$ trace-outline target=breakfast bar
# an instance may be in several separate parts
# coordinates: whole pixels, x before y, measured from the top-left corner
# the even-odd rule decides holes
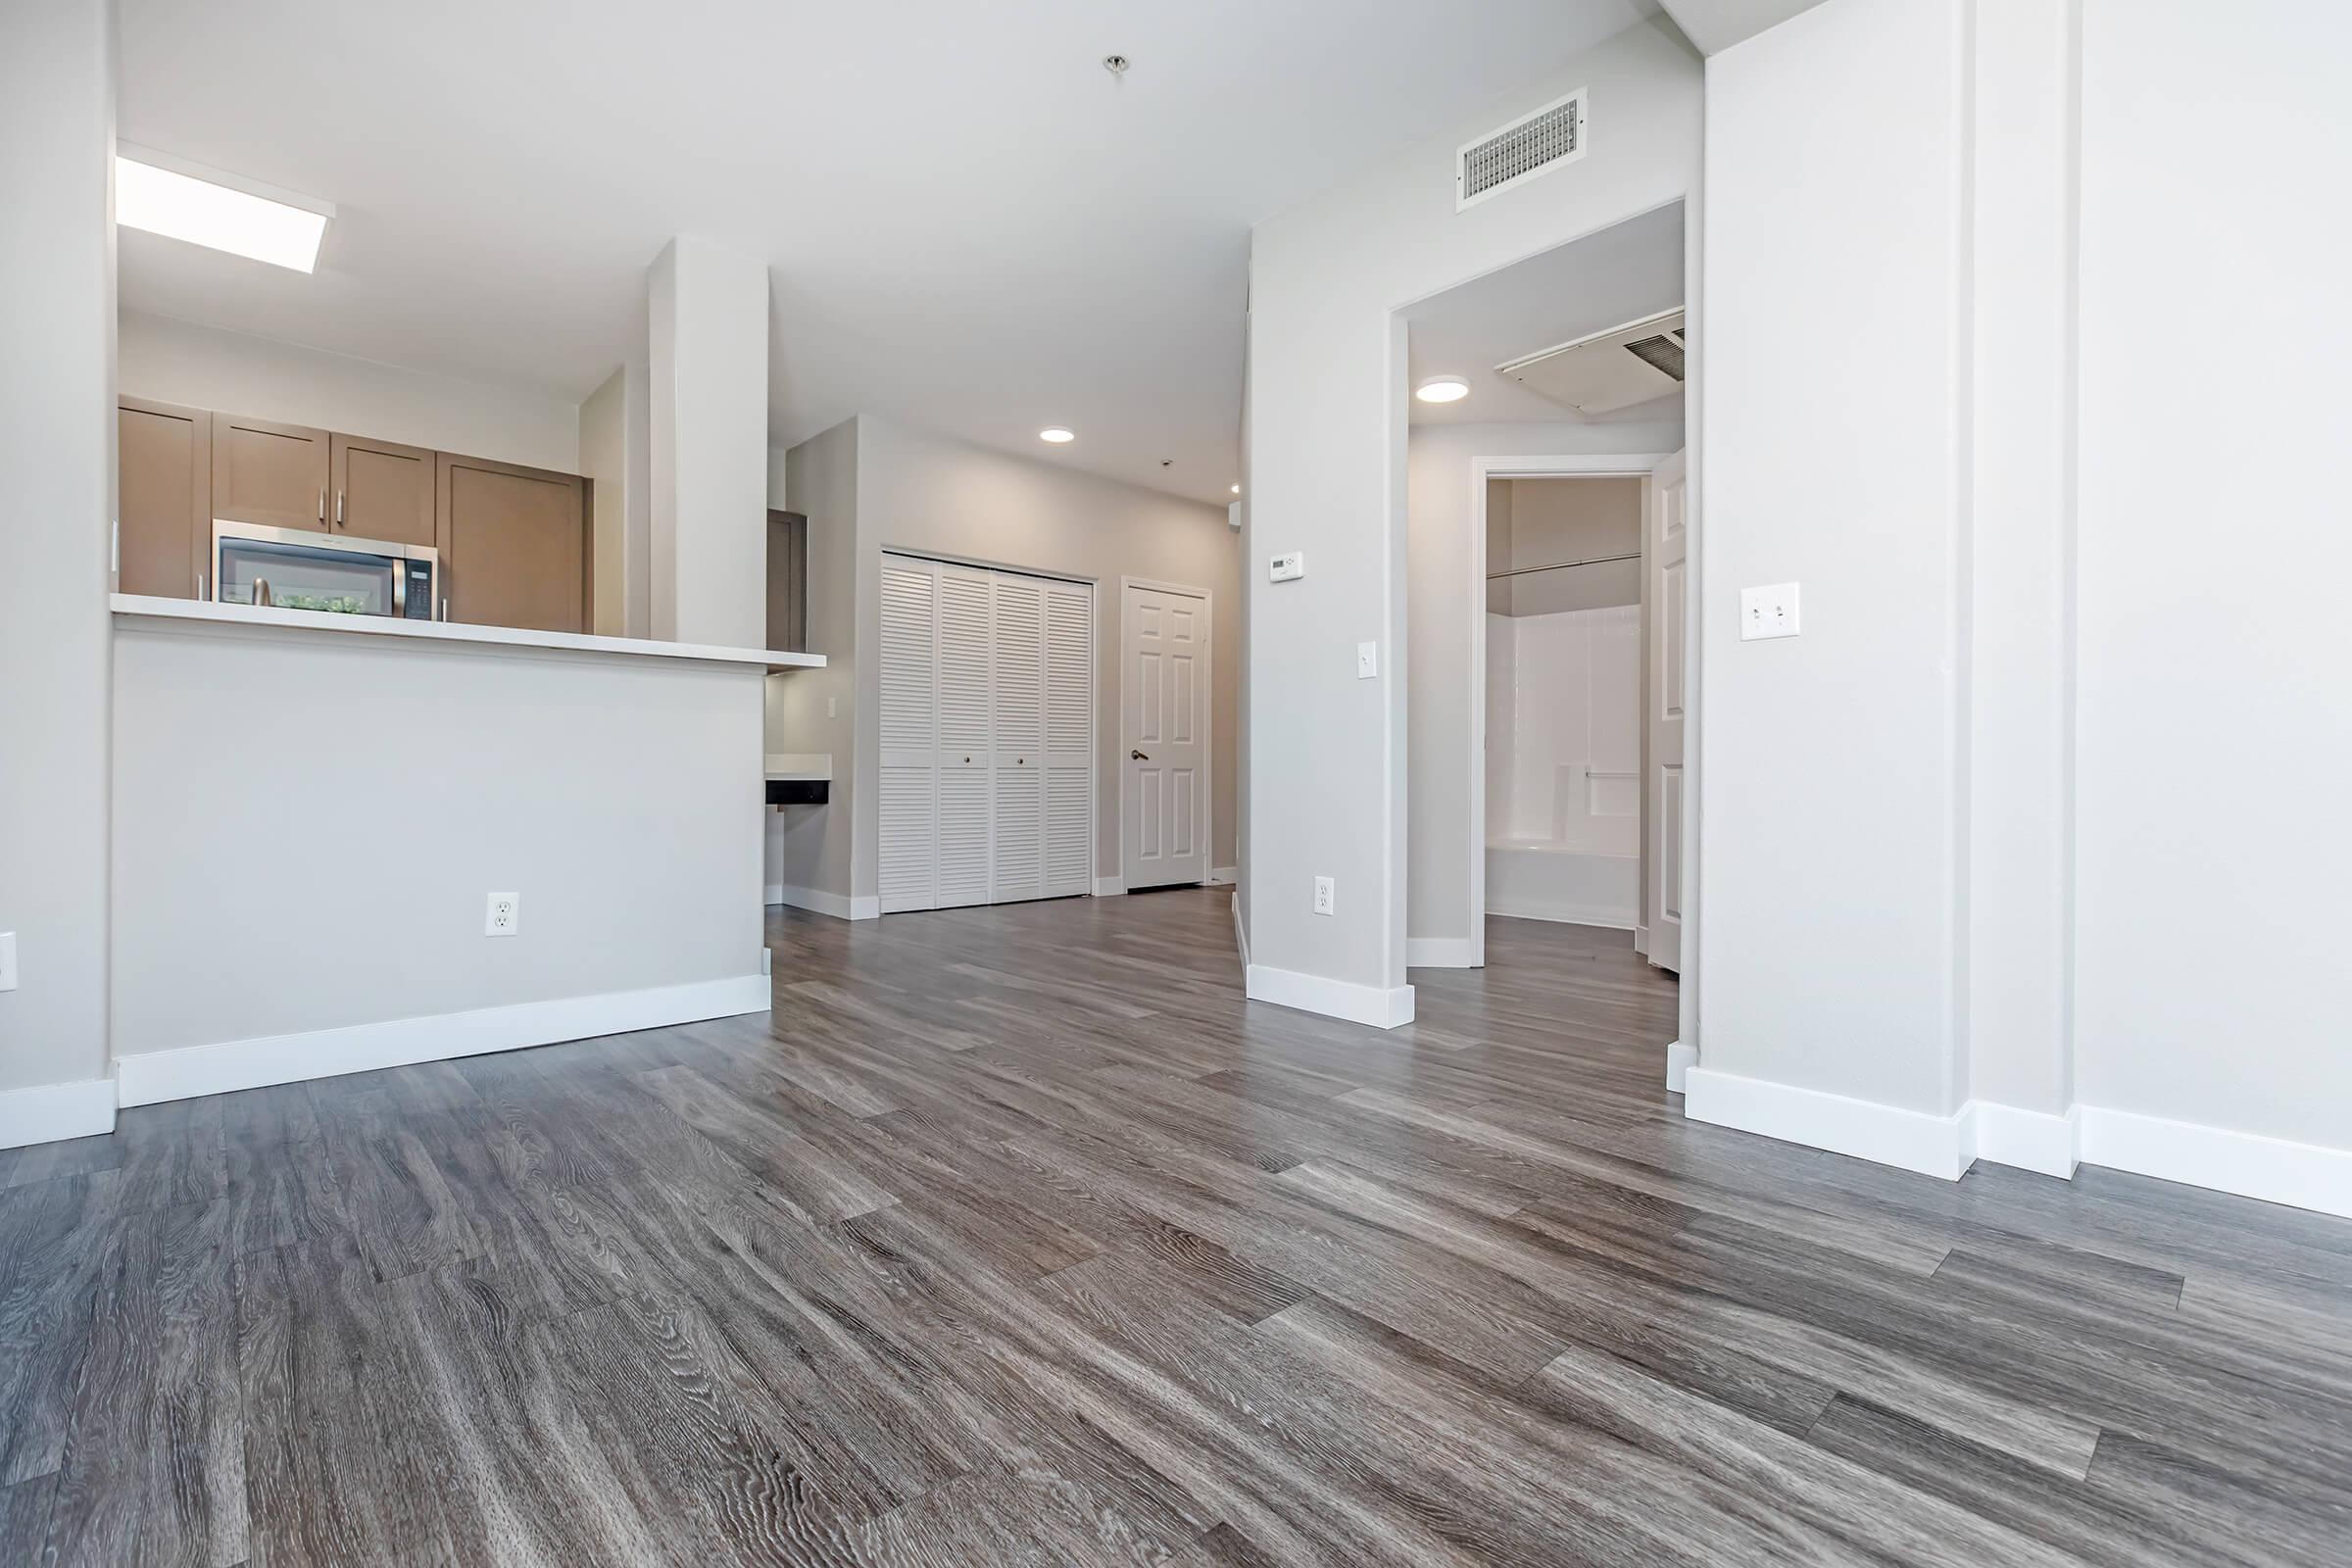
[[[113,1007],[121,1102],[130,1104],[764,1009],[770,994],[761,936],[764,683],[826,662],[809,654],[121,594],[113,596]]]

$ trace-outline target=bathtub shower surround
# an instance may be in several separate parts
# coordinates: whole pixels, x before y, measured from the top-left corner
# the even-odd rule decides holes
[[[1488,616],[1487,907],[1489,913],[1632,928],[1640,916],[1641,608],[1628,604],[1546,613]]]

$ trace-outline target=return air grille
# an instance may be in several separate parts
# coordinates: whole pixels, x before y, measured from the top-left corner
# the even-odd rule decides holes
[[[1625,345],[1626,350],[1679,382],[1686,380],[1686,354],[1684,345],[1672,337],[1661,334],[1641,339]]]
[[[1457,211],[1585,156],[1587,149],[1586,89],[1581,88],[1457,149]]]

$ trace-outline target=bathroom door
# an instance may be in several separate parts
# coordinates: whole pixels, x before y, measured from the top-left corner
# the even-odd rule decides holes
[[[1682,931],[1689,893],[1684,861],[1685,740],[1688,676],[1686,642],[1689,617],[1687,473],[1685,454],[1678,452],[1653,470],[1651,504],[1646,510],[1645,569],[1649,572],[1650,704],[1647,715],[1649,777],[1645,780],[1644,869],[1649,916],[1649,963],[1680,973]]]

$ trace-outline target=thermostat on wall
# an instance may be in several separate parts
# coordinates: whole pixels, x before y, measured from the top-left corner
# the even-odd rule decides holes
[[[1277,582],[1298,579],[1303,577],[1303,552],[1292,552],[1271,558],[1269,569],[1269,580]]]

